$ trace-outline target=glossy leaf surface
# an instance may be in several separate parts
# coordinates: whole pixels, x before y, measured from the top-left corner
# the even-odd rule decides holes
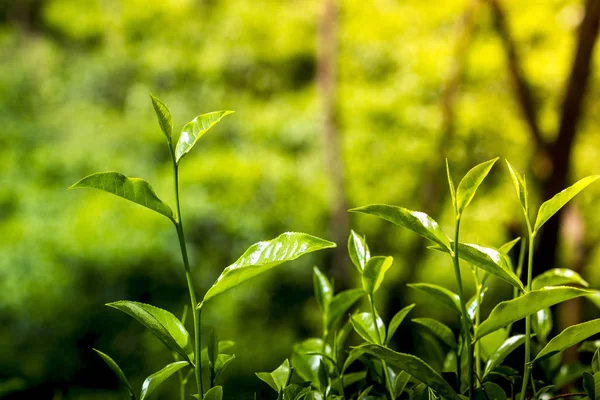
[[[407,284],[407,286],[424,292],[427,294],[432,296],[439,301],[445,304],[458,313],[461,314],[460,303],[460,299],[458,295],[451,291],[445,288],[438,285],[423,283],[414,283],[412,284]]]
[[[351,260],[353,264],[357,269],[359,273],[361,273],[370,257],[370,252],[368,246],[364,237],[357,234],[355,231],[351,230],[348,240],[348,252]]]
[[[547,286],[554,286],[572,284],[580,285],[587,288],[589,285],[578,273],[570,269],[562,268],[555,268],[546,271],[532,279],[532,289],[540,289]]]
[[[140,400],[144,400],[154,392],[159,385],[160,385],[167,379],[176,372],[185,367],[189,365],[186,361],[180,361],[169,364],[159,371],[147,377],[142,386]]]
[[[413,211],[401,207],[379,204],[350,209],[349,211],[362,213],[376,216],[400,226],[407,228],[424,237],[450,250],[450,244],[448,238],[442,231],[437,222],[423,212]]]
[[[172,139],[171,140],[173,126],[172,122],[172,118],[169,110],[165,104],[151,93],[150,95],[153,107],[156,113],[160,127],[166,138],[168,143],[170,144]]]
[[[350,289],[337,293],[333,298],[329,308],[328,319],[327,324],[329,329],[340,318],[344,315],[348,313],[349,309],[366,293],[361,289]]]
[[[475,332],[475,341],[490,333],[506,326],[536,312],[567,300],[589,294],[589,291],[570,287],[548,287],[546,288],[528,292],[512,300],[501,302],[492,310],[488,318],[479,326]]]
[[[564,330],[559,334],[549,341],[547,345],[540,351],[534,360],[535,361],[542,359],[564,350],[569,347],[574,345],[600,332],[600,319],[595,319],[583,323],[570,326]]]
[[[410,321],[415,323],[424,327],[432,333],[443,342],[452,349],[456,349],[458,346],[454,334],[451,329],[442,323],[434,319],[430,318],[415,318]]]
[[[313,269],[313,282],[315,297],[320,308],[323,313],[327,313],[331,302],[333,298],[333,288],[331,284],[325,275],[315,266]]]
[[[486,375],[500,365],[509,354],[525,342],[527,336],[520,334],[512,336],[505,341],[489,358],[486,364],[484,372],[484,376]]]
[[[134,396],[134,393],[129,382],[128,381],[125,375],[121,369],[118,365],[111,357],[104,353],[96,349],[93,349],[103,360],[110,368],[116,375],[121,383],[127,388],[131,396]]]
[[[452,388],[435,370],[422,360],[415,356],[409,354],[399,353],[376,344],[367,344],[359,347],[363,351],[387,362],[389,366],[397,368],[404,371],[425,384],[441,395],[451,400],[462,400]]]
[[[214,284],[207,292],[203,300],[205,302],[218,295],[287,261],[294,260],[301,256],[318,250],[336,247],[335,243],[313,236],[303,233],[287,232],[269,241],[259,242],[253,245],[234,263],[226,268]]]
[[[148,182],[140,178],[129,178],[118,172],[111,171],[107,172],[100,172],[88,175],[69,187],[69,189],[82,188],[94,188],[116,195],[157,212],[172,220],[173,216],[172,210],[167,204],[160,200]]]
[[[144,325],[168,347],[172,350],[178,353],[186,360],[191,362],[193,359],[193,350],[189,334],[183,325],[174,315],[167,311],[147,304],[130,301],[116,301],[118,302],[108,303],[107,306],[117,309],[129,315]]]
[[[563,207],[570,200],[586,187],[600,178],[600,175],[595,175],[584,178],[580,180],[573,185],[565,189],[557,194],[549,200],[545,202],[540,206],[535,223],[534,232],[536,232],[542,227],[544,223]]]
[[[386,345],[388,344],[400,325],[403,321],[409,312],[414,308],[416,304],[411,304],[401,309],[401,310],[396,313],[390,322],[388,326],[388,330],[386,340]]]
[[[378,315],[376,319],[377,323],[377,328],[375,325],[375,321],[372,313],[363,312],[352,315],[350,320],[356,332],[367,342],[380,344],[385,338],[385,326],[382,320]]]
[[[365,291],[370,294],[374,294],[378,290],[382,283],[386,272],[391,266],[393,261],[392,257],[375,256],[369,259],[362,273],[362,284]]]
[[[222,386],[214,386],[214,387],[208,390],[204,395],[204,400],[222,400],[223,396],[223,390]]]
[[[468,171],[459,184],[456,191],[456,196],[457,210],[460,215],[463,212],[472,200],[477,190],[491,169],[498,158],[496,158],[479,164]]]
[[[210,129],[219,122],[224,117],[233,113],[233,111],[216,111],[198,116],[193,120],[184,126],[181,133],[175,148],[175,158],[177,163],[179,163],[182,157],[189,152],[200,138]]]
[[[550,309],[542,309],[533,314],[531,320],[532,327],[533,331],[537,336],[538,340],[542,343],[546,343],[549,334],[551,333],[553,324],[552,323],[552,314]]]

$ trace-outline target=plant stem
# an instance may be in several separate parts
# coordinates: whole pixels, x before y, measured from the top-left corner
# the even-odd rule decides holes
[[[368,294],[368,298],[371,308],[373,319],[375,331],[380,345],[384,345],[385,338],[382,338],[379,332],[377,321],[377,316],[372,294]],[[394,400],[394,393],[392,388],[392,384],[386,362],[382,359],[382,364],[384,372],[385,378],[385,385],[389,393],[391,400]]]
[[[478,275],[476,269],[474,274],[475,278],[476,290],[477,306],[475,312],[475,323],[474,330],[478,327],[480,323],[480,310],[482,299],[481,301],[481,296],[482,286],[480,283]],[[481,376],[481,348],[480,350],[481,341],[478,341],[475,345],[475,364],[477,378]],[[480,382],[479,381],[479,386],[482,386]]]
[[[467,357],[469,373],[469,399],[473,400],[474,396],[474,381],[473,358],[473,348],[471,343],[468,314],[466,308],[461,274],[460,269],[458,245],[459,241],[460,219],[460,215],[457,215],[456,220],[456,225],[454,243],[454,252],[453,256],[455,276],[457,281],[458,291],[461,307],[463,326],[463,336],[467,346]]]
[[[178,166],[171,148],[171,154],[173,159],[174,177],[177,218],[173,220],[177,231],[180,247],[184,265],[186,280],[189,292],[194,326],[194,332],[195,376],[198,393],[202,400],[204,396],[202,379],[201,346],[200,325],[201,311],[197,307],[197,301],[190,268],[185,240],[182,223],[179,192]]]
[[[521,391],[521,400],[525,400],[525,397],[529,379],[529,375],[531,367],[530,365],[531,351],[531,317],[529,314],[526,318],[525,335],[526,335],[525,346],[525,353],[524,370],[523,381]],[[536,232],[532,232],[528,222],[529,241],[527,281],[527,292],[531,291],[533,264],[533,257],[534,243]]]

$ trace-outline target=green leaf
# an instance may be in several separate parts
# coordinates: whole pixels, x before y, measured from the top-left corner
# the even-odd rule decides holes
[[[222,293],[239,285],[244,282],[261,274],[287,261],[294,260],[303,255],[322,249],[336,247],[335,243],[313,236],[304,233],[287,232],[269,241],[259,242],[253,245],[234,263],[226,268],[217,280],[204,296],[203,303]]]
[[[313,282],[315,297],[320,308],[322,312],[326,314],[328,312],[329,306],[333,298],[333,288],[331,284],[325,275],[315,266],[313,269]]]
[[[210,366],[214,368],[218,354],[219,354],[218,341],[216,334],[215,329],[212,329],[209,335],[207,345],[207,353],[208,359]]]
[[[140,400],[144,400],[154,392],[159,385],[160,385],[167,379],[176,372],[185,367],[189,365],[186,361],[180,361],[169,364],[159,371],[147,377],[142,386],[140,397]]]
[[[456,192],[454,184],[450,172],[448,159],[446,157],[446,167],[447,179],[451,196],[452,204],[455,211],[457,210]]]
[[[119,380],[128,390],[131,396],[135,399],[135,396],[131,386],[122,370],[118,365],[111,357],[104,353],[96,349],[93,349],[103,360],[117,376]]]
[[[505,255],[507,255],[510,251],[521,239],[521,237],[518,237],[502,245],[498,250],[501,253]]]
[[[407,284],[408,287],[416,289],[424,292],[427,294],[432,296],[439,301],[445,304],[458,313],[461,314],[460,299],[458,295],[447,289],[440,286],[434,284],[420,283],[413,283],[411,284]]]
[[[487,291],[487,287],[484,287],[478,297],[477,293],[468,301],[466,306],[467,310],[467,314],[468,314],[470,319],[473,321],[475,320],[476,314],[477,309],[479,308]]]
[[[551,339],[547,345],[541,350],[533,361],[537,361],[550,356],[578,343],[600,332],[600,319],[597,319],[589,321],[583,323],[570,326],[564,330],[558,335]]]
[[[365,293],[362,289],[350,289],[341,292],[334,296],[331,302],[329,309],[327,324],[328,331],[338,319],[348,312],[349,308],[357,302]]]
[[[290,367],[290,363],[287,358],[280,366],[271,373],[273,380],[277,386],[278,390],[282,390],[287,384],[292,371]]]
[[[224,117],[233,113],[233,111],[218,111],[200,115],[183,127],[181,134],[175,148],[175,158],[177,163],[179,163],[182,157],[189,152],[200,138],[210,129],[219,122]]]
[[[311,391],[310,383],[306,383],[302,385],[296,384],[291,384],[284,388],[283,393],[283,400],[299,400],[303,398]]]
[[[411,377],[409,374],[404,371],[400,371],[400,372],[397,376],[394,383],[393,391],[395,398],[397,398],[401,395],[409,381]]]
[[[235,355],[223,354],[219,354],[217,357],[215,365],[215,372],[214,381],[218,381],[216,380],[224,373],[231,362],[235,359]]]
[[[156,113],[160,127],[166,137],[168,143],[171,144],[172,129],[173,127],[171,115],[169,110],[165,104],[151,93],[150,95],[153,107]]]
[[[351,260],[357,269],[360,274],[363,270],[370,257],[370,253],[369,248],[364,237],[357,234],[355,231],[351,230],[348,240],[348,252]]]
[[[445,397],[451,400],[462,400],[459,396],[445,380],[432,368],[418,357],[408,354],[399,353],[376,344],[366,344],[359,347],[365,352],[387,362],[389,366],[397,368],[404,371],[433,389],[437,394]]]
[[[274,391],[278,392],[278,390],[277,386],[272,377],[271,373],[265,372],[257,372],[259,373],[255,373],[258,378],[269,385]]]
[[[543,203],[539,209],[535,224],[534,232],[538,232],[542,225],[565,205],[569,201],[581,191],[589,185],[599,179],[600,175],[595,175],[593,176],[589,176],[580,180],[570,187],[565,189],[557,194],[549,200]]]
[[[507,398],[506,394],[500,386],[492,382],[486,382],[483,384],[483,388],[478,388],[475,395],[475,400],[506,400]]]
[[[463,213],[463,212],[472,200],[477,190],[491,169],[498,158],[496,158],[480,164],[472,168],[463,178],[459,184],[456,193],[457,210],[459,215]]]
[[[377,327],[376,329],[374,319],[372,313],[364,312],[362,313],[358,313],[351,316],[350,320],[355,330],[362,338],[368,342],[380,344],[385,337],[385,325],[382,319],[377,315]]]
[[[484,337],[480,341],[480,347],[482,359],[485,361],[488,361],[490,357],[494,354],[507,339],[509,334],[508,329],[499,329]]]
[[[214,387],[208,390],[204,395],[204,400],[222,400],[223,396],[223,390],[222,386],[214,386]]]
[[[528,214],[529,210],[528,205],[528,192],[525,177],[518,172],[507,160],[505,160],[509,170],[510,175],[518,197],[523,211],[526,218],[528,221]],[[529,224],[529,220],[527,223]]]
[[[573,298],[588,295],[590,291],[569,287],[549,287],[528,292],[512,300],[500,302],[492,311],[487,319],[479,326],[475,332],[475,341],[498,329],[505,327],[509,324],[524,318],[540,310]]]
[[[372,295],[378,290],[382,283],[386,272],[391,266],[393,261],[393,257],[376,256],[369,259],[362,273],[362,284],[365,291]]]
[[[174,315],[167,311],[147,304],[130,301],[118,301],[106,304],[108,306],[119,310],[129,315],[141,323],[163,342],[170,349],[178,353],[187,361],[192,363],[193,357],[193,350],[191,341],[188,333],[183,325]]]
[[[584,372],[588,372],[591,370],[589,366],[581,364],[580,362],[576,362],[570,364],[562,365],[559,370],[557,374],[555,374],[553,383],[556,387],[560,388],[571,382],[578,379],[582,376]]]
[[[600,372],[600,353],[599,355],[600,349],[597,349],[594,353],[591,365],[593,373],[595,374],[599,372]]]
[[[533,314],[531,319],[533,332],[537,335],[538,340],[542,343],[546,343],[548,336],[552,330],[552,315],[550,309],[542,309]]]
[[[526,341],[526,335],[519,335],[515,335],[505,340],[503,344],[490,356],[485,367],[484,373],[484,377],[502,363],[507,356]]]
[[[426,328],[443,342],[447,345],[452,349],[456,349],[458,346],[454,334],[451,329],[442,323],[434,319],[430,318],[415,318],[410,320]]]
[[[100,172],[88,175],[69,187],[69,190],[77,188],[95,188],[113,194],[155,211],[173,220],[173,214],[171,209],[168,205],[158,198],[156,194],[148,182],[139,178],[129,178],[118,172]]]
[[[589,352],[593,353],[597,351],[600,347],[600,340],[595,340],[593,341],[584,341],[578,349],[578,352]]]
[[[534,278],[532,282],[532,289],[539,289],[548,286],[554,286],[572,284],[580,285],[587,288],[589,285],[578,273],[570,269],[562,268],[555,268],[546,271]]]
[[[376,216],[400,226],[407,228],[451,251],[450,243],[447,237],[442,231],[437,222],[423,212],[413,211],[400,207],[388,205],[376,204],[355,208],[348,211],[353,212],[357,212]]]
[[[317,376],[318,376],[318,386],[321,390],[323,392],[328,392],[329,386],[329,379],[326,366],[323,360],[321,360],[319,364]]]
[[[343,365],[341,372],[343,373],[351,366],[353,362],[359,359],[364,353],[360,348],[352,348],[352,349],[349,353],[347,358]]]
[[[323,350],[323,340],[319,338],[310,338],[294,345],[293,350],[291,363],[294,368],[294,373],[306,381],[317,382],[318,377],[317,375],[319,363],[323,356],[313,355],[316,353],[321,353]],[[326,353],[330,351],[329,347],[325,345]]]
[[[596,398],[595,389],[595,385],[594,376],[588,372],[584,372],[583,375],[583,387],[590,400],[595,400]]]
[[[415,304],[411,304],[401,309],[399,312],[397,312],[389,324],[388,329],[386,340],[385,344],[388,345],[396,331],[407,315],[415,306]]]

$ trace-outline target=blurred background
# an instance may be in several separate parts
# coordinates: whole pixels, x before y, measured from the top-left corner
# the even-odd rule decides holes
[[[350,227],[367,237],[372,253],[396,258],[377,300],[386,319],[404,304],[418,302],[413,315],[434,316],[457,328],[459,322],[404,284],[409,281],[425,281],[455,287],[451,265],[446,258],[429,252],[417,235],[373,218],[345,213],[349,207],[383,202],[428,212],[450,233],[453,227],[443,161],[447,156],[456,182],[473,165],[494,157],[506,158],[526,176],[535,206],[583,176],[600,173],[600,51],[594,51],[600,16],[598,0],[551,0],[522,2],[515,0],[253,0],[0,0],[0,356],[0,397],[11,399],[120,399],[117,380],[91,348],[98,348],[115,358],[137,390],[145,378],[171,360],[169,352],[137,322],[103,304],[123,299],[147,302],[179,315],[188,300],[176,233],[169,221],[139,206],[96,191],[67,192],[66,187],[93,171],[115,170],[150,181],[163,201],[174,203],[169,155],[148,96],[151,92],[170,106],[176,131],[198,114],[226,108],[237,111],[208,133],[181,164],[182,213],[197,287],[203,290],[250,245],[289,230],[306,232],[338,242],[338,250],[319,253],[292,263],[221,297],[203,311],[203,326],[216,328],[220,338],[236,341],[236,360],[224,379],[226,399],[248,399],[271,391],[253,372],[274,370],[291,352],[293,342],[319,334],[320,315],[312,294],[312,265],[317,265],[334,277],[339,290],[357,283],[344,246]],[[537,272],[556,266],[578,269],[594,288],[600,286],[600,185],[585,190],[564,213],[547,224],[538,244]],[[461,226],[464,241],[497,247],[522,233],[522,217],[503,159],[481,187]],[[558,316],[562,325],[599,313],[585,303],[570,303]],[[511,295],[509,286],[494,280],[487,305]],[[412,327],[402,327],[402,346],[412,346]],[[158,396],[170,400],[175,378]],[[470,294],[469,266],[463,266]]]

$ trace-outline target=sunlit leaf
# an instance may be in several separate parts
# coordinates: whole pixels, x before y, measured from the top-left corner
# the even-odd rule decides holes
[[[528,198],[528,192],[525,177],[518,172],[507,160],[505,160],[509,170],[510,175],[522,208],[524,214],[527,219],[529,218],[528,213],[529,213]]]
[[[378,290],[382,283],[386,272],[391,266],[393,261],[392,257],[377,256],[370,258],[366,264],[362,273],[362,279],[363,289],[370,294],[374,294]]]
[[[368,342],[380,344],[385,338],[385,325],[378,315],[376,319],[377,323],[377,328],[375,325],[375,320],[372,313],[362,312],[364,313],[358,313],[351,316],[350,320],[355,330],[362,338]]]
[[[388,326],[388,330],[385,344],[388,345],[396,331],[407,315],[415,306],[415,304],[411,304],[401,309],[401,310],[396,313],[390,322]]]
[[[323,313],[327,313],[331,302],[333,298],[333,288],[331,284],[325,275],[315,266],[313,269],[313,282],[315,297],[320,308]]]
[[[434,319],[430,318],[415,318],[410,320],[426,328],[438,338],[452,349],[456,349],[458,346],[454,334],[451,329],[442,323]]]
[[[546,271],[532,279],[532,289],[539,289],[548,286],[554,286],[572,284],[580,285],[587,288],[589,285],[578,273],[572,270],[564,268],[555,268]]]
[[[450,250],[450,244],[448,238],[442,231],[437,222],[423,212],[413,211],[400,207],[388,205],[376,204],[352,209],[348,211],[362,213],[376,216],[400,226],[407,228],[424,237]]]
[[[310,338],[294,345],[293,352],[291,360],[291,364],[294,368],[294,375],[300,376],[303,380],[308,381],[316,382],[318,378],[318,369],[320,361],[323,357],[315,354],[322,352],[324,347],[323,340],[319,338]],[[331,351],[330,347],[326,345],[324,350],[327,354]]]
[[[142,386],[140,400],[144,400],[154,392],[159,385],[160,385],[167,379],[176,372],[185,367],[189,365],[186,361],[180,361],[169,364],[159,371],[147,377]]]
[[[172,210],[167,204],[160,200],[148,182],[139,178],[129,178],[118,172],[110,171],[108,172],[100,172],[88,175],[69,187],[69,189],[82,188],[95,188],[113,194],[155,211],[163,215],[172,220],[173,216]]]
[[[128,390],[131,396],[134,398],[134,393],[129,382],[121,369],[115,361],[111,357],[104,353],[96,349],[93,349],[103,360],[117,376],[119,380]]]
[[[448,383],[432,368],[422,360],[415,356],[409,354],[399,353],[376,344],[366,344],[359,347],[363,351],[387,362],[389,366],[397,368],[404,371],[433,389],[437,394],[445,397],[451,400],[461,400],[460,396],[456,393]]]
[[[508,329],[499,329],[484,337],[479,341],[480,346],[481,354],[483,361],[488,361],[490,357],[494,354],[507,339],[509,335]]]
[[[498,158],[496,158],[480,164],[468,171],[459,184],[456,191],[456,198],[457,210],[460,215],[463,212],[472,200],[477,190],[491,169]]]
[[[453,207],[455,211],[457,210],[456,191],[452,178],[450,171],[448,159],[446,158],[445,163],[446,161],[446,170],[447,180],[451,197]]]
[[[191,341],[188,333],[183,325],[174,315],[167,311],[147,304],[130,301],[118,301],[106,304],[108,306],[119,310],[129,315],[144,325],[168,347],[172,350],[178,353],[187,361],[192,362],[193,358],[193,350]]]
[[[589,185],[599,179],[600,179],[600,175],[596,175],[592,176],[589,176],[580,180],[573,185],[560,192],[550,199],[542,204],[538,212],[534,228],[534,232],[536,232],[541,228],[543,224],[557,212],[569,201],[581,191]]]
[[[313,236],[303,233],[287,232],[269,241],[259,242],[253,245],[234,263],[226,268],[204,297],[203,303],[218,295],[287,261],[294,260],[301,256],[318,250],[336,247],[335,243]]]
[[[504,244],[500,247],[498,249],[499,252],[506,255],[507,254],[508,254],[513,247],[521,240],[521,237],[518,237]]]
[[[534,362],[550,356],[576,344],[600,332],[600,319],[595,319],[586,322],[570,326],[549,341],[547,345],[539,352],[534,360]]]
[[[587,290],[569,287],[548,287],[528,292],[512,300],[501,302],[493,309],[489,316],[475,331],[475,340],[478,340],[496,330],[506,326],[538,311],[570,299],[590,294]]]
[[[348,310],[366,293],[361,289],[350,289],[341,292],[335,295],[332,300],[329,308],[328,319],[327,324],[329,330],[336,321],[344,315],[348,313]]]
[[[200,115],[183,127],[181,134],[175,148],[175,158],[177,163],[179,163],[182,157],[189,152],[200,138],[210,129],[219,122],[224,117],[233,113],[233,111],[218,111]]]
[[[439,301],[445,304],[458,313],[461,314],[460,299],[458,295],[447,289],[438,285],[433,284],[421,283],[413,283],[411,284],[407,284],[407,286],[424,292],[427,294],[432,296]]]
[[[526,338],[526,335],[514,335],[504,341],[504,342],[489,358],[485,367],[484,374],[482,375],[486,376],[490,372],[500,365],[509,354],[525,342]]]
[[[353,264],[357,269],[359,273],[361,273],[370,257],[370,252],[368,246],[364,237],[357,234],[355,231],[351,230],[348,240],[348,252],[351,260]]]
[[[171,143],[172,130],[173,126],[170,112],[167,106],[160,100],[156,97],[150,93],[152,104],[157,116],[159,124],[169,144]]]

